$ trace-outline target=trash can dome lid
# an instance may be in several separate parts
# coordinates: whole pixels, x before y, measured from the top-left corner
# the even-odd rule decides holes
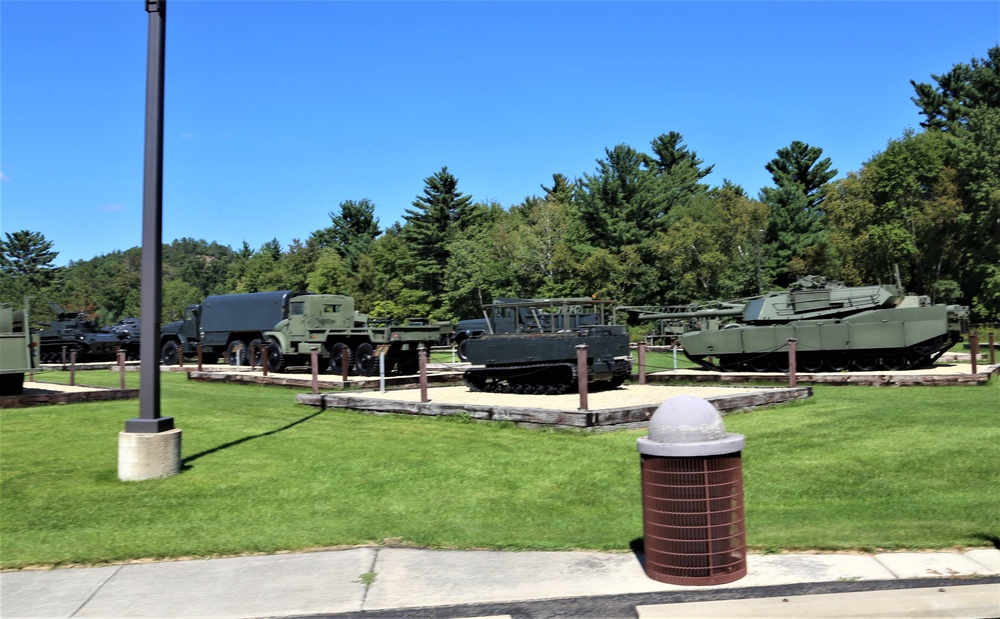
[[[689,395],[681,395],[667,399],[656,409],[649,422],[648,440],[663,443],[689,443],[702,442],[725,439],[726,433],[722,417],[712,404],[701,398]]]
[[[659,406],[650,419],[648,436],[637,438],[637,447],[640,453],[649,456],[680,457],[696,457],[733,454],[742,451],[745,446],[745,436],[726,432],[721,416],[712,404],[703,399],[693,396],[676,396],[665,401]]]

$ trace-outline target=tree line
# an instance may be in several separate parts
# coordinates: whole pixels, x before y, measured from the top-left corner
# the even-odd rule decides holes
[[[557,172],[541,192],[511,206],[476,200],[460,191],[458,179],[444,167],[429,177],[400,222],[382,228],[370,199],[346,200],[329,214],[331,224],[283,247],[276,238],[255,249],[188,238],[173,240],[163,251],[163,322],[181,318],[183,307],[212,294],[288,289],[338,293],[356,297],[359,309],[380,317],[426,316],[440,321],[477,315],[479,305],[498,297],[597,296],[628,305],[663,305],[745,297],[787,287],[806,274],[819,274],[853,285],[894,282],[897,269],[907,292],[928,295],[936,302],[970,305],[974,322],[1000,322],[1000,45],[981,58],[957,64],[928,83],[912,82],[921,130],[907,130],[856,170],[835,181],[838,172],[820,147],[794,140],[765,165],[774,182],[754,196],[727,179],[715,187],[703,181],[712,170],[676,131],[658,135],[642,150],[623,144],[607,148],[593,170],[571,178]],[[39,232],[22,230],[0,238],[0,299],[19,302],[24,294],[96,315],[104,323],[139,313],[141,249],[135,247],[56,268],[54,246]],[[32,309],[43,320],[47,307]]]

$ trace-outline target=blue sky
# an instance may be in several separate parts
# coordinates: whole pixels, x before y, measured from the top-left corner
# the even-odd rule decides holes
[[[255,248],[276,237],[283,246],[327,225],[343,200],[369,198],[383,227],[402,220],[428,178],[446,165],[464,194],[508,207],[542,191],[556,172],[572,178],[593,172],[605,149],[623,143],[648,152],[651,139],[670,130],[682,133],[685,145],[714,168],[711,185],[730,179],[754,196],[772,181],[763,166],[794,139],[820,147],[843,177],[920,121],[909,80],[925,81],[985,52],[1000,41],[1000,1],[572,2],[397,2],[169,0],[167,21],[163,241],[186,237]],[[0,0],[0,231],[34,230],[53,242],[59,265],[140,245],[142,220],[142,156],[148,15],[143,0]]]

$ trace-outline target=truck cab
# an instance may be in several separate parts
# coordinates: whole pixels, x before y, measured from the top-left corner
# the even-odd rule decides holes
[[[364,320],[360,325],[356,324],[354,298],[340,295],[318,294],[293,297],[289,302],[289,314],[284,324],[280,323],[274,327],[276,331],[286,330],[290,336],[305,338],[310,331],[337,329],[338,330],[351,329],[357,326],[364,326]]]

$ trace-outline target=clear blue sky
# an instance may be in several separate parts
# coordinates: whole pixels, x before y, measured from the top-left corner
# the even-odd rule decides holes
[[[795,139],[820,147],[843,177],[920,121],[909,79],[926,82],[960,62],[983,57],[1000,39],[1000,2],[846,2],[394,2],[169,0],[167,23],[163,241],[189,237],[255,249],[274,237],[284,246],[327,225],[343,200],[370,198],[383,227],[401,219],[430,176],[446,165],[464,194],[510,206],[550,184],[554,172],[572,178],[593,172],[605,149],[623,143],[648,152],[651,139],[670,130],[683,134],[685,145],[714,168],[711,185],[730,179],[754,196],[772,181],[763,166]],[[0,0],[0,231],[34,230],[51,240],[62,264],[140,245],[142,223],[142,157],[148,16],[142,0],[86,1]]]

